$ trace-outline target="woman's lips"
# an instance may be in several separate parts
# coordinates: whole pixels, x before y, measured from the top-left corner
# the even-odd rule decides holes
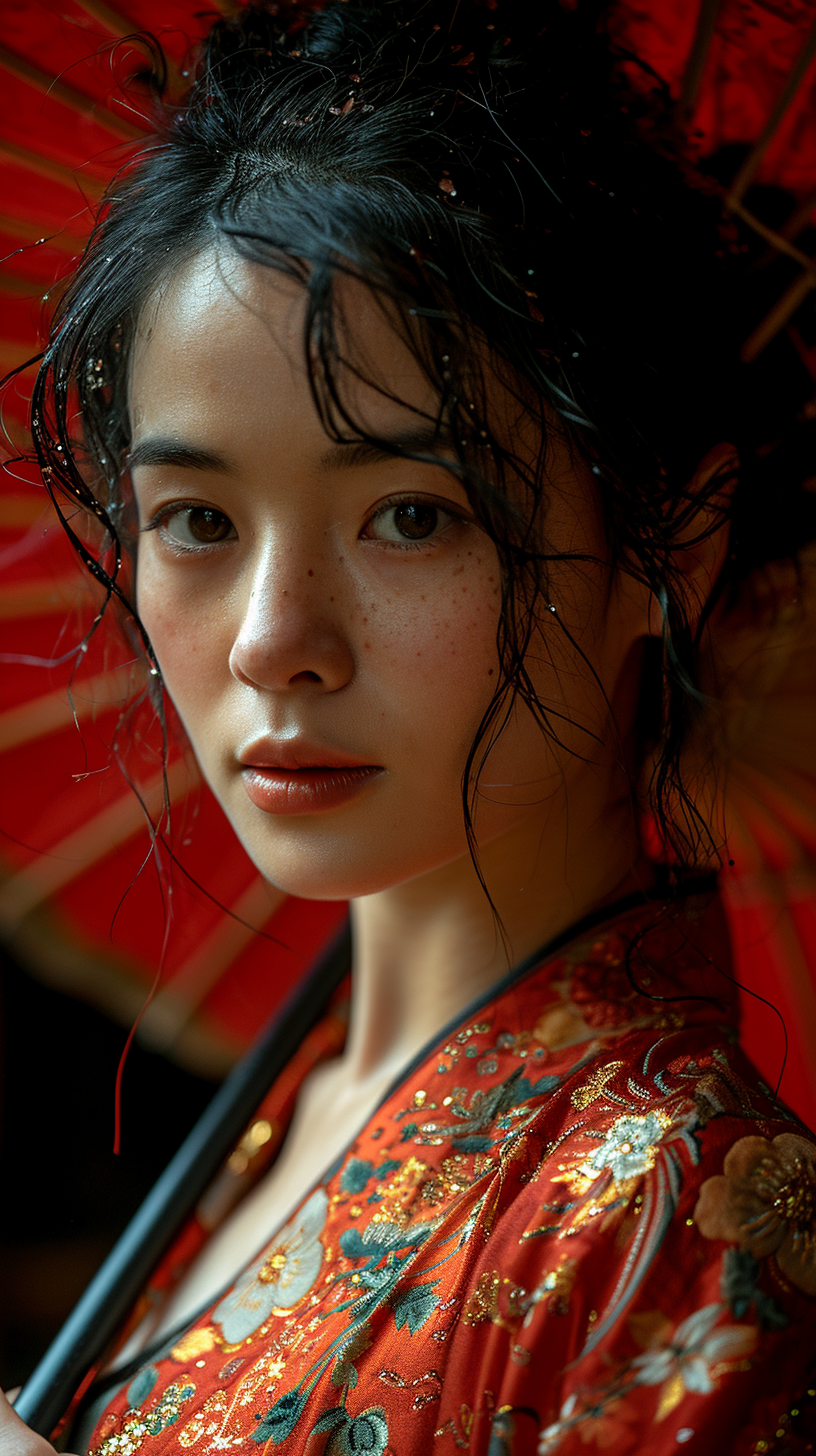
[[[295,815],[313,814],[339,807],[352,799],[372,780],[386,771],[381,767],[374,765],[315,766],[298,768],[247,765],[241,772],[249,800],[261,810],[272,814]]]

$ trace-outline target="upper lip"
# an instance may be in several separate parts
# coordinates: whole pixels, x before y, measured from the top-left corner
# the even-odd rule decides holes
[[[239,752],[238,761],[243,767],[268,768],[290,771],[306,768],[334,768],[377,767],[370,759],[328,747],[300,736],[280,741],[266,737],[255,740]]]

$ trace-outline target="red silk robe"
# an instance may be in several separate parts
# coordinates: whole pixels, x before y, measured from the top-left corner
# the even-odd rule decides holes
[[[675,904],[643,903],[593,927],[504,981],[421,1053],[345,1153],[226,1290],[189,1324],[92,1389],[69,1446],[96,1456],[173,1456],[219,1452],[397,1456],[529,1456],[687,1452],[736,1456],[813,1451],[816,1431],[816,1145],[772,1095],[739,1051],[720,912],[715,900],[699,897]],[[157,1272],[135,1319],[151,1304],[156,1310],[238,1192],[261,1174],[282,1141],[299,1085],[319,1057],[339,1051],[345,1028],[337,998],[267,1097],[224,1171]]]

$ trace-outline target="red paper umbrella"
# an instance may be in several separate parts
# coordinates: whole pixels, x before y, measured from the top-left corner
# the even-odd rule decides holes
[[[0,706],[0,831],[0,928],[20,956],[53,983],[93,1000],[126,1024],[132,1023],[163,958],[162,987],[141,1027],[141,1036],[203,1073],[220,1076],[250,1040],[344,915],[344,905],[296,901],[274,890],[255,870],[191,761],[172,749],[167,777],[172,819],[164,832],[183,869],[159,846],[161,877],[153,859],[146,817],[159,818],[164,798],[160,736],[148,710],[120,722],[123,711],[144,686],[125,638],[108,631],[95,635],[79,658],[73,652],[97,609],[37,476],[28,467],[9,466],[0,499],[0,651],[5,655]],[[138,109],[138,75],[152,59],[147,45],[122,38],[144,30],[156,35],[173,66],[212,19],[190,4],[137,0],[125,10],[92,1],[9,5],[3,10],[3,211],[0,215],[0,291],[4,298],[0,374],[37,354],[43,310],[79,256],[105,185],[150,126]],[[24,449],[28,370],[3,397],[7,459]],[[141,734],[140,802],[121,774],[112,744]]]
[[[142,1032],[198,1068],[220,1072],[252,1035],[343,914],[343,907],[286,900],[258,877],[189,759],[173,748],[167,782],[172,812],[167,838],[180,866],[158,845],[164,877],[157,876],[144,814],[162,812],[161,740],[147,699],[131,718],[122,712],[146,687],[125,636],[97,633],[79,660],[70,654],[97,609],[33,473],[15,464],[7,473],[0,508],[5,572],[0,596],[1,650],[8,655],[0,727],[3,787],[0,924],[39,971],[131,1022],[163,956],[163,987],[143,1024]],[[6,172],[0,221],[0,290],[4,299],[0,370],[15,368],[37,353],[42,315],[82,247],[104,186],[149,128],[140,110],[138,73],[151,63],[150,49],[134,33],[153,32],[176,69],[211,19],[187,0],[129,0],[125,8],[84,0],[5,1],[1,67],[6,111],[0,151]],[[740,980],[779,1007],[790,1031],[792,1053],[781,1092],[810,1121],[816,1123],[816,1086],[808,1069],[807,1042],[816,1032],[816,895],[816,782],[808,744],[816,738],[812,591],[759,649],[756,620],[734,616],[719,624],[719,656],[708,665],[726,703],[711,730],[730,766],[725,789],[713,803],[700,767],[702,805],[727,826],[734,864],[723,880]],[[619,0],[610,13],[615,38],[668,81],[702,157],[729,143],[751,147],[725,191],[727,207],[797,265],[793,281],[744,342],[744,359],[755,359],[779,330],[787,328],[816,384],[816,359],[796,327],[799,311],[816,283],[816,265],[799,247],[816,202],[816,25],[811,0]],[[783,1047],[769,1033],[765,1007],[745,997],[745,1043],[771,1083],[777,1080]],[[5,394],[9,458],[23,451],[27,372]],[[771,183],[791,194],[787,221],[762,217],[750,186]],[[125,742],[138,763],[141,804],[122,779],[113,745]]]

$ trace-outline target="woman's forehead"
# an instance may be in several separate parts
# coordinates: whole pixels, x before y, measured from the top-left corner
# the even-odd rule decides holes
[[[182,266],[152,293],[142,310],[134,343],[130,382],[134,428],[138,412],[166,401],[168,387],[175,396],[201,384],[202,363],[215,370],[220,364],[232,381],[248,376],[279,383],[283,371],[305,383],[308,378],[308,293],[304,284],[282,270],[247,260],[230,250],[209,250]],[[394,412],[402,410],[437,419],[440,407],[439,393],[399,328],[399,318],[392,303],[361,279],[339,274],[333,288],[332,308],[337,354],[331,371],[343,405],[358,424],[373,434],[393,425]],[[320,362],[312,359],[312,371],[319,376]]]

